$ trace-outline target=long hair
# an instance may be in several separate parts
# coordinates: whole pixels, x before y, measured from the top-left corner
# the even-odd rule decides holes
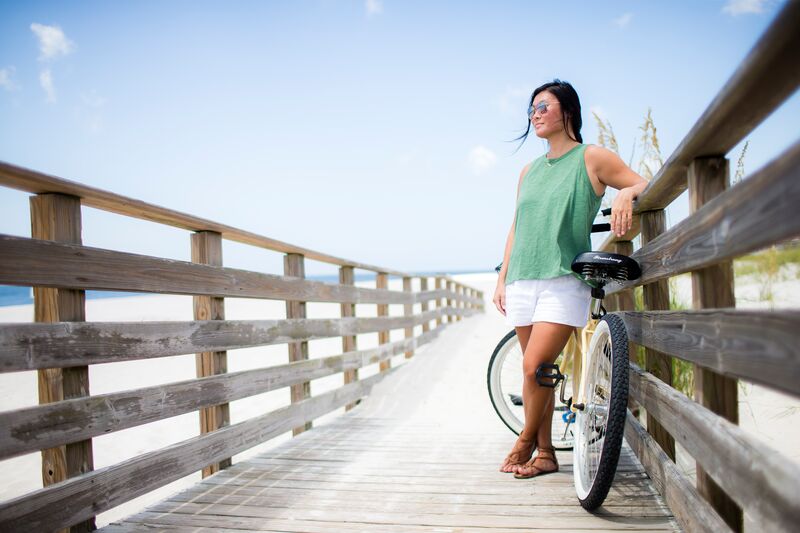
[[[544,91],[550,92],[558,101],[561,107],[563,123],[565,131],[570,138],[575,141],[581,143],[583,142],[580,131],[582,126],[581,107],[578,95],[572,85],[568,82],[555,79],[552,81],[544,84],[534,90],[530,98],[529,105],[532,105],[535,98],[538,94]],[[522,146],[529,134],[531,123],[528,117],[526,131],[514,140],[521,140],[520,144],[517,149]],[[570,136],[570,128],[575,136],[575,137]]]

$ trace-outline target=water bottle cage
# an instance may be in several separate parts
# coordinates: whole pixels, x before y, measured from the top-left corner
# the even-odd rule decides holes
[[[561,373],[557,364],[544,363],[537,368],[535,376],[537,384],[543,387],[554,388],[558,386],[559,382],[565,379],[565,375]]]

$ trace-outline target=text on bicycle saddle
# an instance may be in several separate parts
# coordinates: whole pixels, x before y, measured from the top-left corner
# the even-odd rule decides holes
[[[579,254],[573,259],[571,267],[574,272],[589,280],[623,282],[636,279],[641,276],[641,268],[635,260],[627,256],[613,253],[589,251]]]

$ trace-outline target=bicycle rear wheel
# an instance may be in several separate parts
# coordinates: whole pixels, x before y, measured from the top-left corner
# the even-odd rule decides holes
[[[518,435],[524,427],[524,413],[522,401],[523,371],[523,354],[515,330],[511,330],[497,345],[490,360],[487,375],[487,384],[490,398],[493,406],[500,418],[511,431]],[[556,405],[552,420],[552,439],[554,448],[561,450],[571,450],[574,442],[574,414],[561,404],[556,396],[555,401]],[[572,396],[571,381],[568,380],[564,397],[568,398]],[[556,361],[565,374],[566,370],[563,366],[563,352]]]
[[[608,314],[599,321],[590,344],[586,378],[582,384],[579,399],[585,406],[577,412],[575,428],[574,479],[577,494],[582,506],[588,510],[594,510],[602,504],[608,493],[616,471],[623,437],[628,397],[628,340],[624,323],[618,315]]]

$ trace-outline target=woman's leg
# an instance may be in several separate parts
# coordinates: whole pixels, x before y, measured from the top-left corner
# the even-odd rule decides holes
[[[536,445],[535,439],[531,439],[524,436],[520,436],[501,466],[499,471],[510,473],[515,471],[515,466],[524,463],[529,460]],[[527,326],[515,327],[516,335],[524,355],[529,340],[531,336],[532,325]]]
[[[575,327],[567,325],[545,322],[536,322],[532,327],[530,336],[535,341],[527,343],[524,353],[523,364],[524,383],[523,388],[523,405],[525,416],[525,426],[519,437],[528,440],[534,440],[540,449],[552,448],[551,435],[552,414],[554,407],[554,396],[552,388],[539,386],[536,382],[536,371],[540,365],[547,363],[553,363],[565,346]],[[521,467],[515,465],[514,472],[520,472]]]
[[[552,395],[544,410],[537,434],[536,439],[536,447],[541,448],[548,448],[552,447],[552,418],[555,406],[554,395]],[[529,341],[531,337],[533,326],[527,326],[525,327],[519,327],[515,328],[521,347],[524,355]]]

